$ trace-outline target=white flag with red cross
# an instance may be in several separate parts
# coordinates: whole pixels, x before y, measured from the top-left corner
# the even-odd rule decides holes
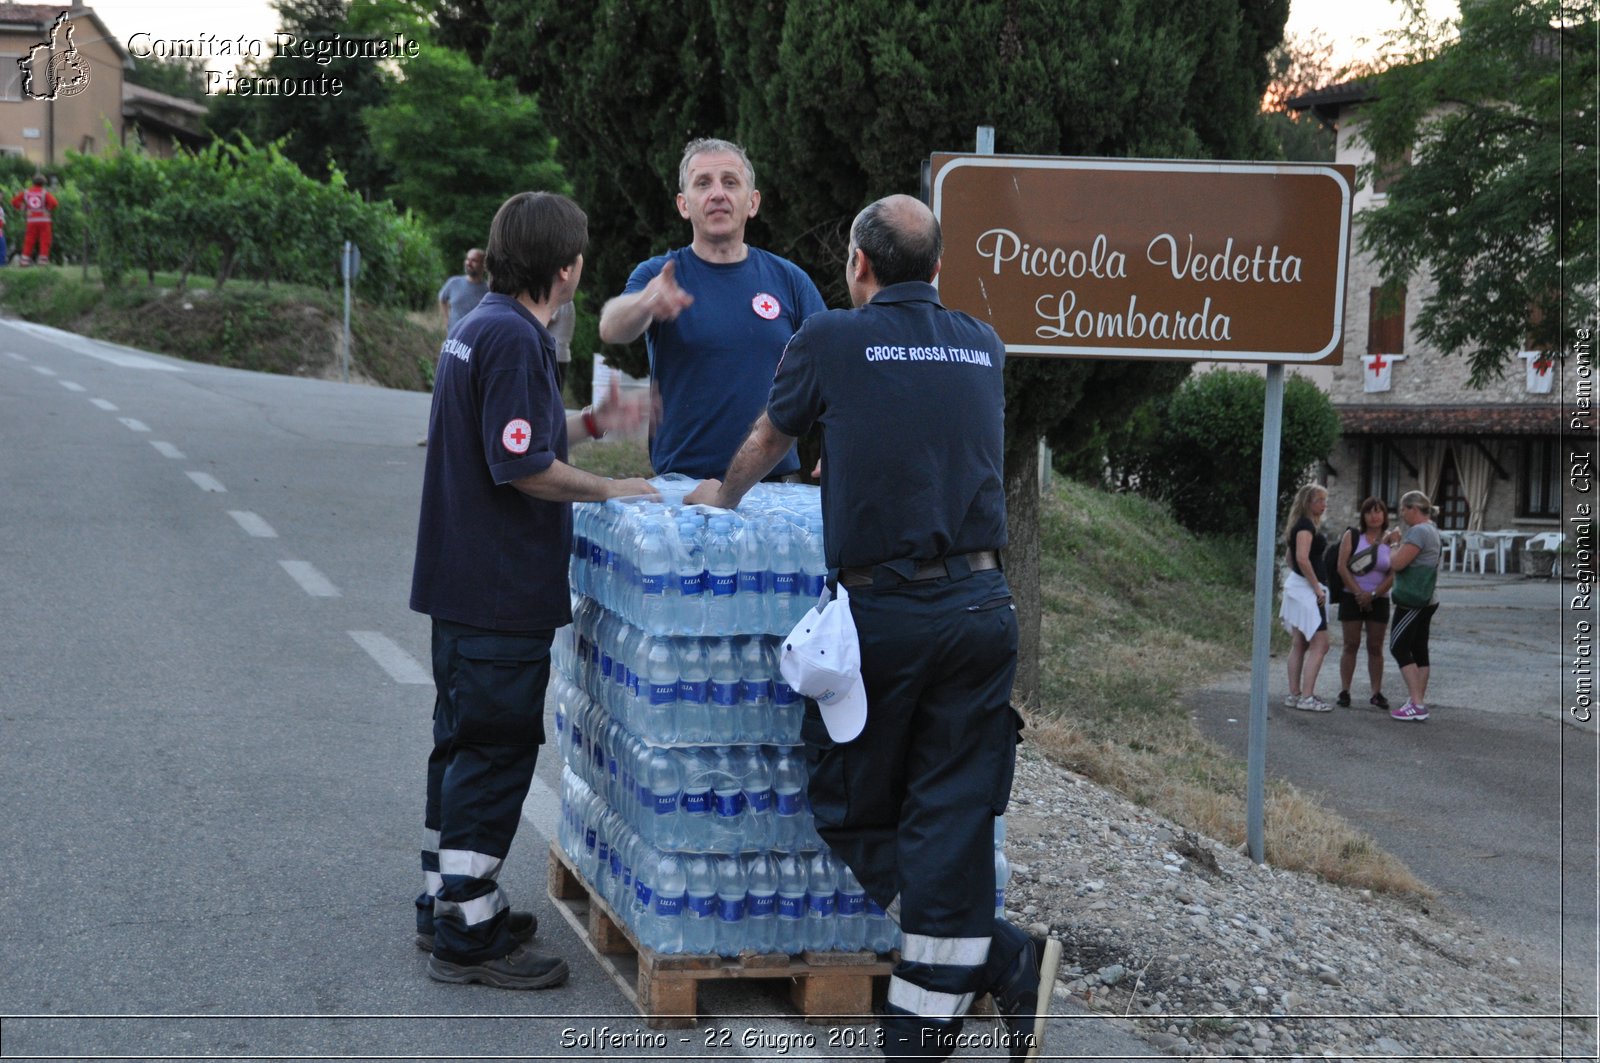
[[[1394,363],[1405,360],[1406,355],[1376,354],[1362,355],[1364,392],[1386,392],[1392,389],[1392,370]]]
[[[1548,351],[1523,351],[1519,356],[1526,362],[1526,392],[1532,394],[1547,394],[1551,392],[1554,375],[1554,360]]]

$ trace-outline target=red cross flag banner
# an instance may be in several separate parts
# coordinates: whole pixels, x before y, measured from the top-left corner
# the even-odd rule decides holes
[[[1324,364],[1341,364],[1354,170],[1347,165],[1070,158],[938,153],[930,161],[930,203],[943,229],[944,257],[937,283],[942,303],[991,324],[1012,356]]]
[[[1554,373],[1554,363],[1549,351],[1524,351],[1519,354],[1526,364],[1525,391],[1530,394],[1547,394],[1551,392]]]
[[[1361,356],[1363,367],[1363,390],[1369,393],[1390,391],[1392,386],[1392,371],[1394,363],[1405,360],[1406,356],[1401,355],[1369,354]]]

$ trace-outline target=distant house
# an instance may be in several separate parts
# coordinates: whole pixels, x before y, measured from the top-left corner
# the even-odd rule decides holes
[[[1421,488],[1441,508],[1441,528],[1539,531],[1559,528],[1561,490],[1567,459],[1561,439],[1562,415],[1556,368],[1545,351],[1506,352],[1506,375],[1479,391],[1468,386],[1470,367],[1464,353],[1447,357],[1421,343],[1413,326],[1431,286],[1428,277],[1410,277],[1404,287],[1385,293],[1376,259],[1353,249],[1349,269],[1343,362],[1323,381],[1341,418],[1342,439],[1329,461],[1329,522],[1338,526],[1354,522],[1356,508],[1365,496],[1377,496],[1394,506],[1403,492]],[[1337,131],[1336,162],[1362,166],[1372,161],[1371,150],[1358,140],[1362,104],[1371,98],[1372,83],[1357,79],[1289,100],[1290,109],[1310,112]],[[1359,212],[1384,201],[1387,179],[1358,186],[1353,203],[1359,229]]]
[[[129,82],[124,82],[122,115],[124,120],[121,141],[128,146],[140,146],[150,155],[163,158],[171,157],[179,146],[195,149],[200,147],[211,138],[203,129],[206,107],[191,100],[173,96]]]
[[[19,155],[46,167],[62,162],[67,151],[95,152],[122,141],[124,126],[124,72],[133,68],[133,59],[91,8],[75,6],[0,3],[0,153]]]

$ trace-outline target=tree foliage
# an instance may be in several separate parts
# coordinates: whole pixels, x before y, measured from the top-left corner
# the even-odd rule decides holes
[[[1515,3],[1465,2],[1457,36],[1442,35],[1414,3],[1411,25],[1392,45],[1393,66],[1374,81],[1375,100],[1361,108],[1362,136],[1376,157],[1367,177],[1412,153],[1381,205],[1363,212],[1361,246],[1378,256],[1386,282],[1427,275],[1434,283],[1415,324],[1420,337],[1441,352],[1469,357],[1475,385],[1501,375],[1515,352],[1533,347],[1560,350],[1565,331],[1594,314],[1596,262],[1596,34],[1593,7],[1570,0],[1519,0]]]
[[[1123,457],[1142,494],[1167,501],[1178,520],[1194,531],[1248,535],[1259,515],[1261,441],[1265,404],[1265,377],[1258,372],[1221,369],[1194,375],[1171,395],[1152,402],[1145,414],[1158,424],[1153,439],[1136,444],[1134,452]],[[1277,512],[1286,513],[1305,469],[1327,458],[1339,436],[1339,419],[1328,396],[1303,376],[1293,375],[1285,380]]]
[[[1336,150],[1336,134],[1309,111],[1291,111],[1287,106],[1288,101],[1326,87],[1342,79],[1348,72],[1336,68],[1332,59],[1333,45],[1324,35],[1314,32],[1308,35],[1287,38],[1267,56],[1271,78],[1262,102],[1264,121],[1270,137],[1277,143],[1281,157],[1288,161],[1333,162]]]
[[[158,57],[152,56],[136,60],[134,67],[125,73],[126,80],[137,85],[173,96],[191,100],[204,104],[211,102],[206,93],[205,74],[205,59],[189,57]]]

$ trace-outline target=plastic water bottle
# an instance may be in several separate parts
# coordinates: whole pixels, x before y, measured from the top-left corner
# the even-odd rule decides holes
[[[865,943],[867,948],[878,954],[886,954],[896,947],[898,935],[898,929],[882,908],[869,894],[865,901]]]
[[[558,755],[563,763],[567,763],[570,746],[570,737],[567,731],[570,700],[569,684],[564,676],[558,673],[551,678],[550,687]]]
[[[809,862],[807,881],[807,911],[805,921],[805,948],[811,951],[827,951],[834,947],[837,899],[837,881],[830,853],[824,849],[814,853]]]
[[[648,519],[643,523],[637,545],[636,561],[641,604],[637,615],[639,625],[652,635],[670,635],[677,621],[679,597],[675,559],[659,520]]]
[[[677,536],[672,546],[673,560],[676,576],[677,604],[676,631],[681,634],[698,635],[704,630],[706,620],[707,580],[704,561],[704,550],[699,526],[694,520],[680,520],[677,526]]]
[[[715,743],[730,743],[738,740],[740,707],[739,703],[742,690],[741,660],[732,638],[720,637],[710,641],[708,655],[710,687],[708,741]]]
[[[666,853],[659,858],[654,881],[653,920],[653,949],[666,955],[684,951],[684,914],[687,880],[683,864],[674,854]]]
[[[747,882],[746,947],[756,953],[771,953],[775,951],[776,917],[776,906],[778,886],[778,869],[769,851],[759,851],[749,861],[746,874]]]
[[[712,802],[712,776],[711,765],[705,761],[701,750],[676,750],[682,777],[682,787],[680,803],[680,844],[683,849],[697,852],[707,850],[711,836]]]
[[[683,798],[681,763],[671,750],[651,746],[648,752],[641,783],[648,789],[650,818],[642,831],[653,845],[663,850],[678,849],[682,843],[680,804]]]
[[[745,742],[763,742],[769,740],[772,723],[773,675],[776,670],[775,663],[762,636],[756,635],[746,640],[739,650],[741,679],[739,710],[737,725],[738,740]]]
[[[822,522],[820,516],[808,518],[806,529],[801,535],[799,552],[801,580],[798,606],[803,602],[807,609],[817,602],[824,589],[828,570],[825,552]],[[795,619],[797,623],[801,611],[797,609]]]
[[[768,587],[768,570],[767,555],[759,523],[754,520],[747,520],[738,538],[736,553],[738,569],[737,626],[743,632],[762,632],[767,629],[766,598]]]
[[[788,632],[801,614],[795,608],[800,589],[800,558],[793,527],[787,520],[779,518],[768,523],[768,558],[771,574],[770,604],[767,630]]]
[[[746,803],[739,767],[729,746],[717,746],[712,768],[713,812],[710,839],[706,848],[710,851],[727,854],[738,854],[743,847]]]
[[[800,695],[789,686],[782,676],[781,670],[773,668],[773,709],[770,728],[773,742],[784,744],[798,744],[801,740],[801,728],[804,712],[804,703]],[[776,659],[775,640],[769,647]]]
[[[777,951],[793,955],[802,951],[805,945],[805,927],[807,884],[806,866],[802,857],[796,853],[784,853],[778,859],[778,886],[775,927],[775,947]]]
[[[648,637],[644,645],[643,718],[639,723],[643,737],[654,743],[670,743],[678,740],[679,686],[679,660],[671,640],[663,636]]]
[[[795,756],[795,746],[778,747],[778,754],[773,766],[773,783],[775,810],[773,847],[791,853],[796,852],[803,833],[801,822],[805,814],[805,768]]]
[[[864,947],[866,931],[865,918],[865,891],[850,868],[841,860],[836,864],[837,882],[837,911],[836,942],[839,949],[846,951],[859,951]]]
[[[606,898],[614,912],[625,913],[628,898],[631,894],[631,858],[627,855],[636,835],[627,825],[620,825],[618,832],[612,839],[610,857],[610,869]]]
[[[995,918],[1004,918],[1005,891],[1011,875],[1011,868],[1004,851],[1005,837],[1005,816],[996,816],[994,826],[994,870],[995,892]]]
[[[747,945],[747,881],[738,855],[730,855],[717,858],[715,865],[715,875],[717,895],[717,920],[715,930],[715,952],[724,957],[737,956]]]
[[[771,848],[775,843],[774,798],[771,766],[760,748],[752,747],[743,751],[740,772],[746,808],[746,820],[744,830],[746,847],[762,850]]]
[[[732,634],[736,628],[736,598],[738,579],[738,563],[731,537],[731,524],[725,517],[710,520],[705,550],[706,569],[708,573],[710,598],[707,603],[706,630],[708,634]]]
[[[710,735],[709,677],[710,668],[704,642],[699,637],[676,640],[679,675],[679,697],[677,713],[677,741],[699,743],[707,741]]]
[[[697,854],[686,858],[684,862],[686,885],[685,909],[683,920],[683,951],[688,954],[709,955],[716,951],[717,895],[717,880],[711,857]]]

